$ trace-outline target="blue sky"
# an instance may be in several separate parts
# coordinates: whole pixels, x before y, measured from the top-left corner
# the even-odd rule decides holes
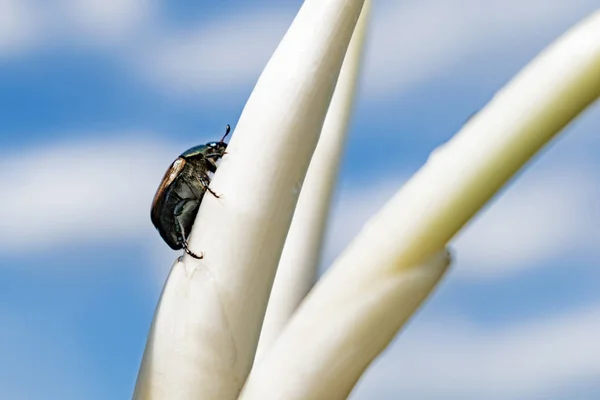
[[[149,206],[162,174],[174,157],[190,146],[220,137],[226,123],[235,124],[256,79],[302,2],[297,0],[242,1],[60,0],[8,0],[0,3],[0,373],[0,399],[125,399],[131,396],[152,315],[168,270],[176,255],[161,240],[149,220]],[[600,370],[600,246],[600,210],[597,200],[600,193],[600,110],[596,104],[575,122],[532,163],[453,243],[455,262],[450,273],[413,321],[366,373],[353,398],[474,399],[597,399]],[[502,2],[466,0],[375,0],[366,61],[324,256],[325,267],[378,208],[417,170],[434,148],[450,138],[460,126],[540,50],[597,6],[593,0],[509,0]]]

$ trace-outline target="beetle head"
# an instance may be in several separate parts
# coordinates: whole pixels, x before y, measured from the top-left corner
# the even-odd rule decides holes
[[[212,150],[207,158],[216,159],[221,158],[224,154],[228,144],[223,141],[229,134],[231,129],[229,124],[227,124],[225,133],[221,140],[217,142],[210,142],[205,145]]]
[[[210,142],[205,145],[210,149],[207,156],[207,157],[212,159],[216,159],[221,158],[224,154],[227,147],[227,143],[226,143],[222,141],[218,142]]]

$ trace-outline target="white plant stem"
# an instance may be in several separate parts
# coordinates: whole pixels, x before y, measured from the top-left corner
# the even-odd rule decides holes
[[[270,400],[275,399],[298,400],[303,399],[326,400],[345,399],[366,367],[397,332],[398,326],[405,322],[428,295],[443,275],[450,262],[449,252],[442,250],[420,265],[400,271],[381,273],[377,276],[369,276],[368,270],[375,266],[370,264],[361,265],[363,273],[355,269],[351,275],[337,274],[334,288],[331,280],[320,280],[285,327],[281,335],[267,354],[255,364],[240,398],[244,400],[253,399]],[[340,286],[348,284],[348,290],[343,290]],[[369,279],[357,284],[359,278]]]
[[[260,359],[262,355],[271,345],[285,324],[314,283],[322,248],[323,239],[333,193],[345,142],[358,80],[369,16],[371,1],[365,0],[362,11],[347,51],[317,146],[313,155],[301,191],[278,267],[261,333],[256,359]]]
[[[435,151],[424,166],[366,226],[304,300],[266,356],[255,365],[242,394],[242,399],[340,399],[346,396],[369,363],[384,349],[443,271],[439,253],[456,232],[543,146],[600,95],[600,12],[596,12],[546,49],[493,98],[481,112],[472,118],[452,140]]]
[[[186,255],[174,265],[158,306],[137,381],[134,399],[232,399],[237,397],[251,368],[270,291],[302,183],[318,140],[344,57],[363,4],[363,0],[306,0],[294,21],[263,72],[241,116],[224,157],[210,188],[221,196],[217,198],[207,193],[204,198],[189,239],[191,250],[197,254],[204,253],[204,258],[198,261]]]

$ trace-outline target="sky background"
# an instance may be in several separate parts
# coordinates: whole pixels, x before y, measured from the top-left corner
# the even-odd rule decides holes
[[[220,137],[227,122],[234,126],[259,74],[299,8],[301,0],[222,1],[183,0],[0,0],[0,399],[127,399],[131,396],[154,310],[169,268],[176,256],[162,241],[148,218],[150,203],[165,169],[182,150]],[[600,109],[597,103],[565,130],[452,243],[456,260],[446,278],[405,330],[366,373],[353,394],[353,399],[598,399],[600,395],[600,205]],[[425,161],[432,150],[450,138],[473,112],[484,106],[505,83],[550,42],[597,7],[597,0],[506,0],[501,2],[472,0],[375,0],[364,70],[322,263],[326,267],[367,220]]]

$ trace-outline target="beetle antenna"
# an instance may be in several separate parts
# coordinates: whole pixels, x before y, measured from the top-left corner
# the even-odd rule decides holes
[[[231,128],[229,124],[226,125],[226,130],[224,135],[221,140],[222,143],[226,137],[227,137],[230,132]]]

